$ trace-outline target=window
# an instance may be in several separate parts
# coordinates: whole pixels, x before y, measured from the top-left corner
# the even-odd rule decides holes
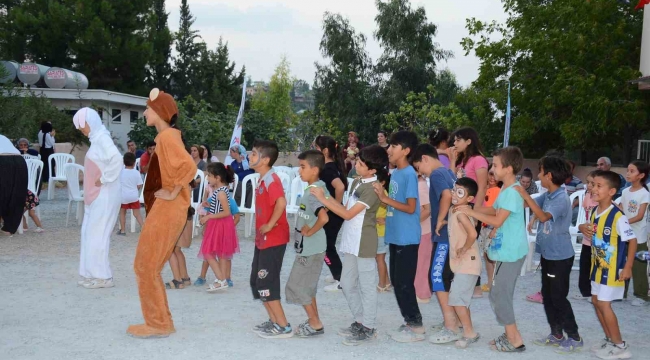
[[[130,111],[130,125],[132,126],[136,124],[139,118],[139,113],[136,111]]]
[[[122,122],[121,121],[121,110],[119,109],[112,109],[111,116],[112,114],[112,121],[118,123]]]

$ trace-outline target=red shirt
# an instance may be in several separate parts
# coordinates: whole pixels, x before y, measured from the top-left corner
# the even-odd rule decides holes
[[[258,249],[263,249],[288,244],[290,235],[288,223],[286,215],[286,209],[284,209],[282,214],[275,227],[269,232],[264,235],[260,234],[259,230],[261,226],[267,224],[273,213],[276,203],[279,198],[284,198],[284,192],[281,181],[272,169],[258,182],[258,185],[255,203],[256,209],[256,229],[255,244]]]

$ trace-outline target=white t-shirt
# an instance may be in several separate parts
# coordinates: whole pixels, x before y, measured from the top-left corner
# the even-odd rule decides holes
[[[142,185],[143,183],[142,179],[138,170],[125,168],[121,170],[120,178],[122,193],[122,204],[127,204],[135,202],[139,200],[139,194],[138,185]]]
[[[650,201],[650,192],[643,187],[640,189],[632,192],[630,187],[623,190],[621,198],[621,205],[627,218],[630,219],[638,215],[640,209],[642,204],[648,204]],[[647,224],[646,216],[644,213],[642,220],[630,224],[630,226],[636,235],[638,244],[647,243]]]

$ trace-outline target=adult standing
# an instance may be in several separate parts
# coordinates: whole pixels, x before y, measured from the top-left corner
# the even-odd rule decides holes
[[[20,138],[17,143],[17,147],[20,153],[23,154],[27,154],[33,156],[37,156],[40,154],[34,149],[30,148],[30,144],[28,140],[25,138]]]
[[[55,137],[56,133],[52,126],[51,122],[42,122],[40,130],[38,134],[38,140],[40,145],[40,149],[41,161],[43,161],[44,165],[42,173],[41,182],[48,184],[50,175],[55,176],[56,174],[56,170],[54,166],[51,170],[49,167],[49,157],[54,153]]]
[[[10,235],[15,233],[20,225],[24,211],[25,201],[27,195],[28,179],[28,172],[25,160],[7,137],[0,135],[0,169],[2,169],[2,176],[0,176],[0,216],[3,221],[2,231],[3,235]]]
[[[150,92],[144,116],[148,127],[154,126],[157,131],[155,156],[152,160],[152,166],[151,175],[159,175],[160,180],[152,181],[153,186],[160,184],[160,189],[154,193],[155,201],[148,212],[148,216],[140,236],[134,262],[144,324],[132,325],[126,330],[129,335],[139,338],[165,337],[175,331],[167,301],[165,287],[160,273],[164,265],[170,257],[176,243],[187,221],[187,212],[190,205],[190,193],[188,185],[196,173],[197,167],[185,150],[179,130],[175,128],[178,115],[178,109],[172,96],[156,88]]]
[[[144,152],[145,154],[145,151],[143,150],[137,149],[135,142],[132,140],[128,140],[126,146],[127,144],[127,152],[133,153],[136,157],[136,159],[141,157]]]
[[[207,166],[207,162],[203,159],[204,155],[204,151],[202,147],[195,144],[190,147],[190,155],[198,170],[205,171]],[[192,190],[193,196],[193,201],[198,203],[201,198],[199,191],[200,191],[200,185],[201,181],[200,177],[196,177],[193,192]]]
[[[88,289],[107,288],[114,286],[112,273],[109,260],[110,238],[117,219],[121,202],[121,184],[119,179],[123,164],[122,158],[109,133],[103,124],[98,113],[94,110],[86,107],[77,111],[73,118],[74,126],[89,138],[91,144],[84,161],[84,216],[81,231],[81,241],[79,273],[83,278],[78,284]]]
[[[245,147],[240,144],[239,145],[235,145],[230,148],[230,156],[234,159],[230,165],[233,169],[234,173],[238,176],[239,181],[236,189],[234,198],[238,206],[244,204],[247,208],[251,206],[252,198],[252,187],[251,183],[248,184],[246,193],[246,197],[243,204],[242,202],[242,187],[244,178],[249,175],[255,172],[250,168]]]
[[[379,131],[377,137],[378,135],[378,145],[384,149],[385,150],[389,150],[387,149],[391,146],[390,145],[388,142],[388,133],[385,131]]]
[[[428,141],[437,151],[439,160],[446,168],[450,168],[451,163],[448,154],[447,154],[449,146],[448,147],[450,135],[448,131],[444,128],[438,128],[429,132]]]
[[[147,148],[145,152],[141,155],[140,160],[140,170],[141,174],[147,174],[150,165],[150,161],[152,158],[154,154],[156,148],[156,144],[155,141],[151,141],[147,143]]]

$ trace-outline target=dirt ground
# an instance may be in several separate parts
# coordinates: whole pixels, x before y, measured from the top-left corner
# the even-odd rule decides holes
[[[414,359],[428,357],[443,359],[479,358],[489,360],[505,356],[488,349],[487,342],[504,331],[496,322],[487,298],[477,299],[472,305],[473,320],[482,340],[465,350],[459,350],[450,345],[434,345],[428,342],[402,344],[392,341],[386,334],[401,325],[401,317],[393,293],[380,293],[378,319],[379,338],[372,343],[357,347],[344,346],[336,334],[337,328],[350,325],[352,319],[343,294],[321,292],[328,269],[324,267],[317,297],[322,320],[325,325],[325,335],[319,338],[305,339],[264,340],[250,331],[252,326],[266,319],[261,303],[253,301],[248,281],[254,245],[252,240],[243,238],[243,226],[239,228],[241,253],[233,259],[233,275],[234,287],[222,293],[208,295],[201,286],[179,290],[168,290],[168,298],[177,332],[167,339],[143,340],[131,338],[124,333],[128,325],[142,322],[138,293],[132,268],[139,233],[128,233],[127,237],[113,236],[110,256],[116,287],[109,289],[88,290],[77,286],[78,274],[80,228],[72,220],[69,227],[64,227],[67,204],[65,189],[58,189],[55,200],[42,202],[41,213],[46,232],[42,234],[29,233],[0,238],[0,276],[5,287],[0,296],[0,307],[4,310],[0,320],[0,359],[92,359],[188,359],[211,358],[246,359],[281,359],[289,357],[299,359],[369,358],[374,359]],[[515,303],[517,319],[528,349],[515,357],[523,359],[541,359],[547,356],[557,358],[552,349],[535,346],[531,340],[547,335],[549,331],[542,305],[525,302],[525,295],[538,290],[540,286],[539,273],[530,273],[518,280]],[[614,304],[624,338],[630,345],[635,358],[646,358],[650,350],[650,307],[634,308],[627,302]],[[579,300],[571,300],[587,349],[604,336],[590,303]],[[192,280],[199,274],[201,263],[196,257],[201,238],[196,236],[191,248],[185,252]],[[427,327],[442,320],[436,301],[420,306]],[[283,304],[289,320],[295,326],[307,317],[300,307]],[[288,277],[294,254],[289,248],[286,253],[282,275],[283,287]],[[595,358],[586,350],[569,356],[574,359]],[[573,272],[573,290],[570,296],[577,292],[577,272]],[[172,279],[167,266],[163,271],[165,281]]]

